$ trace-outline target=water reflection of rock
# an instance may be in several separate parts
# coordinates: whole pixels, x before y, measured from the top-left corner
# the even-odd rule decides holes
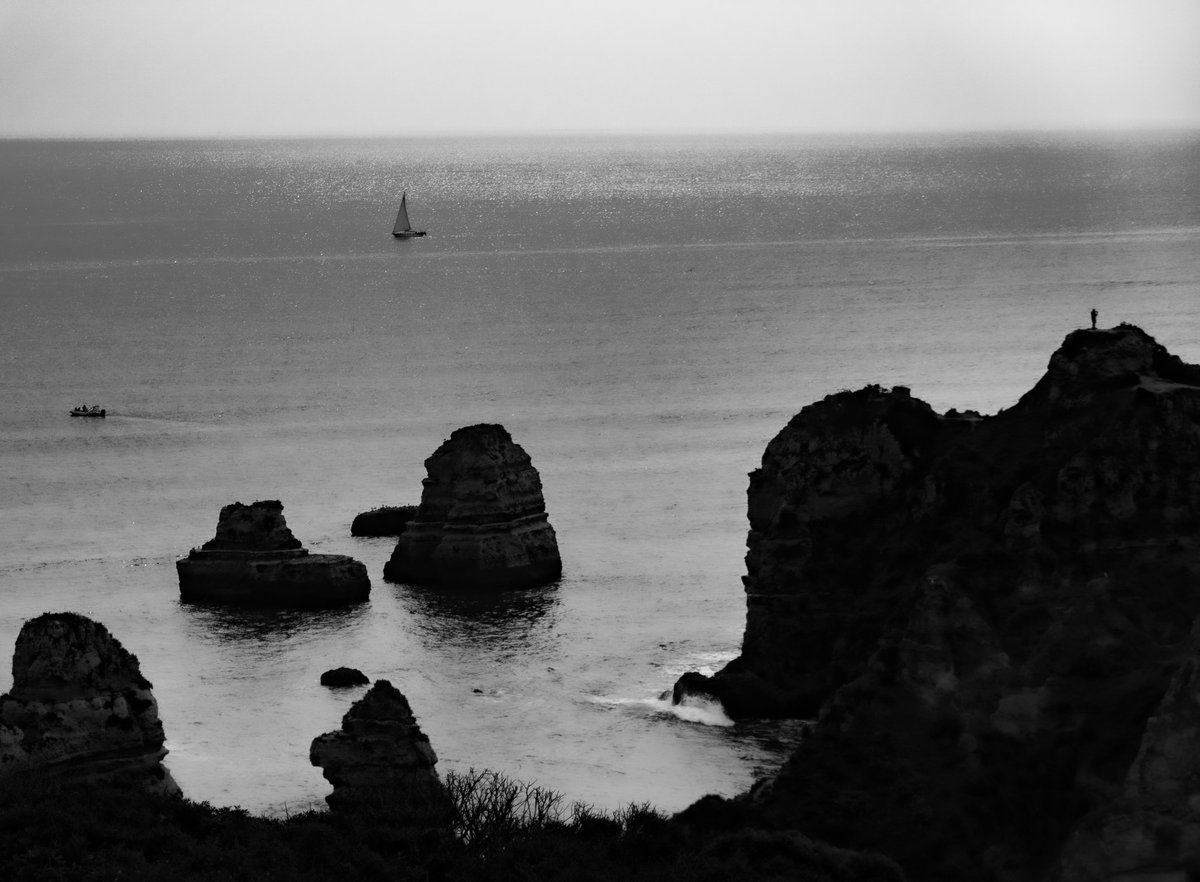
[[[413,620],[418,637],[439,643],[478,647],[482,645],[503,648],[518,648],[535,644],[543,647],[552,630],[559,601],[559,594],[556,585],[542,587],[499,591],[489,590],[473,591],[436,589],[406,585],[396,596]]]
[[[181,603],[179,608],[189,623],[194,624],[199,632],[208,637],[231,642],[281,642],[302,635],[309,638],[350,632],[361,624],[369,613],[369,607],[365,605],[327,609],[269,609],[198,605]]]

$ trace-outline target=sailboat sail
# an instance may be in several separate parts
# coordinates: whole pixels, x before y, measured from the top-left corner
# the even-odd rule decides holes
[[[406,191],[402,196],[393,231],[393,234],[407,232],[412,230],[406,207]]]
[[[407,210],[407,195],[405,190],[402,196],[394,227],[392,233],[393,236],[399,239],[408,239],[418,237],[422,237],[426,235],[425,230],[414,230],[411,225]]]

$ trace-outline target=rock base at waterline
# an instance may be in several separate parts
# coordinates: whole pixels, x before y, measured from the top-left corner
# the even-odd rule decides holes
[[[370,593],[370,581],[364,564],[346,556],[311,554],[303,550],[288,558],[269,552],[249,552],[237,557],[229,553],[194,551],[188,557],[177,562],[181,599],[187,602],[202,602],[279,607],[327,607],[366,601]]]

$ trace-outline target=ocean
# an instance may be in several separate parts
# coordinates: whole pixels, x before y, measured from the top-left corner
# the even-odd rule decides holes
[[[871,383],[906,386],[935,407],[998,411],[1035,383],[1061,339],[1098,309],[1101,327],[1130,320],[1188,361],[1200,361],[1200,132],[836,137],[573,137],[366,141],[0,142],[0,655],[8,656],[23,621],[46,611],[72,610],[98,619],[138,657],[160,705],[170,752],[165,762],[190,798],[275,815],[319,806],[330,788],[307,758],[311,739],[334,728],[361,690],[331,691],[317,684],[322,670],[348,664],[405,692],[444,769],[493,769],[607,810],[638,801],[677,811],[706,793],[735,794],[778,766],[801,733],[797,723],[732,723],[714,706],[671,707],[661,696],[684,670],[714,670],[737,654],[743,627],[747,478],[768,442],[801,407],[830,393]],[[560,583],[534,591],[467,595],[386,583],[381,574],[394,542],[348,535],[356,512],[419,501],[425,460],[458,426],[501,422],[538,468],[565,566]],[[268,612],[181,605],[173,562],[212,536],[223,504],[280,498],[290,528],[312,552],[351,554],[369,566],[371,601],[340,612]],[[398,242],[389,233],[402,191],[425,238]],[[69,419],[80,403],[104,405],[106,420]]]

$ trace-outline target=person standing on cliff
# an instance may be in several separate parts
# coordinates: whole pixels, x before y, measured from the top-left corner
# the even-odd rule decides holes
[[[1093,330],[1096,329],[1096,323],[1098,315],[1098,311],[1094,308],[1090,312],[1091,318],[1091,326]]]

